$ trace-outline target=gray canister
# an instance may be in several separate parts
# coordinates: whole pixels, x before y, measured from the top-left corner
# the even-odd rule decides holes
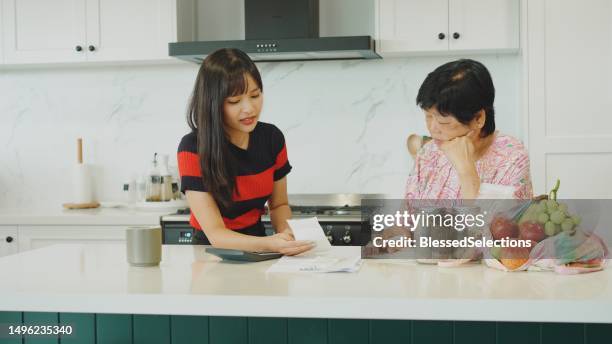
[[[161,227],[157,226],[136,226],[132,227],[128,227],[126,231],[126,238],[127,260],[130,265],[142,267],[159,265],[162,253],[162,236]]]

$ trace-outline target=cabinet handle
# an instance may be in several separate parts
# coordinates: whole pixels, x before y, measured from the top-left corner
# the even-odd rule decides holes
[[[456,31],[453,35],[454,40],[455,39],[459,39],[460,38],[460,34],[457,32]]]
[[[13,237],[9,236],[7,236],[5,240],[6,240],[7,243],[10,243],[14,240]]]
[[[439,40],[444,40],[446,36],[445,35],[444,33],[439,33],[438,36]]]
[[[90,45],[89,44],[88,50],[91,52],[95,51],[96,48],[94,47],[96,46]]]
[[[75,49],[77,52],[81,52],[82,50],[82,46],[78,45],[75,47]]]

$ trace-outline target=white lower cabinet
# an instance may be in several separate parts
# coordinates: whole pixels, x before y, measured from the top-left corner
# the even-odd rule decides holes
[[[0,257],[10,255],[18,252],[18,233],[17,226],[0,226]]]
[[[128,226],[44,226],[19,226],[19,251],[21,252],[29,250],[48,246],[56,244],[75,243],[81,244],[120,243],[125,241],[125,231]]]

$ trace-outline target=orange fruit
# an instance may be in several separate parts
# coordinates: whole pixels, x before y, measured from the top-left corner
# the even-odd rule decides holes
[[[529,260],[526,258],[501,258],[500,260],[502,264],[510,270],[515,270],[519,268],[527,262]]]

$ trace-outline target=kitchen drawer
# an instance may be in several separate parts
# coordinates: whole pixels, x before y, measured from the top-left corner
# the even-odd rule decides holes
[[[19,251],[24,251],[49,246],[55,244],[75,243],[82,244],[93,243],[97,244],[104,243],[119,243],[125,241],[125,229],[129,226],[19,226]]]
[[[18,252],[18,233],[17,226],[0,226],[0,257],[16,253]]]

